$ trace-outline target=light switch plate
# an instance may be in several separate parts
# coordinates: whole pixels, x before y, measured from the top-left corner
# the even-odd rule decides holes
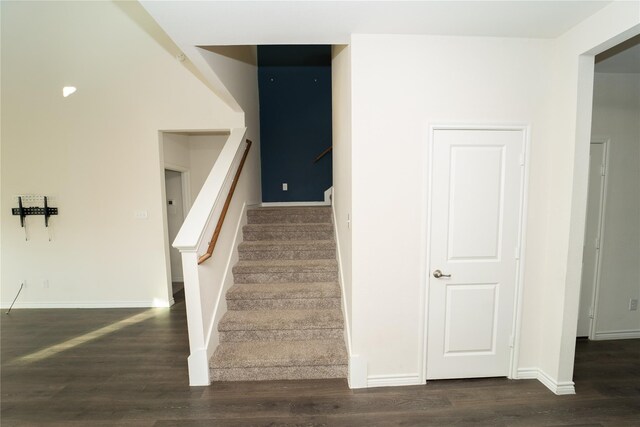
[[[134,212],[134,218],[137,219],[147,219],[148,217],[148,211],[144,210],[139,210]]]

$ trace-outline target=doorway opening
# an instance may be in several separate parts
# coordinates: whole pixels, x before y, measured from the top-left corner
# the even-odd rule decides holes
[[[325,192],[332,186],[332,98],[331,75],[331,45],[264,45],[257,48],[259,90],[262,188],[263,203],[294,203],[325,202]]]
[[[159,141],[161,184],[161,191],[163,202],[163,218],[165,249],[166,281],[168,300],[171,306],[175,301],[177,296],[183,299],[183,279],[181,254],[172,244],[200,191],[211,171],[230,134],[229,130],[202,130],[200,131],[161,131]]]
[[[188,175],[189,171],[176,171],[165,167],[165,186],[167,221],[167,230],[169,242],[174,241],[185,219],[188,212],[189,201],[185,198],[187,191]],[[180,252],[171,245],[169,249],[170,265],[170,278],[172,285],[172,294],[174,297],[184,288],[184,280],[182,271],[182,260]]]
[[[638,124],[640,111],[640,34],[596,56],[593,93],[592,133],[584,247],[577,336],[597,340],[640,338],[640,312],[637,307],[640,296],[640,269],[637,264],[640,259],[640,192],[637,187],[640,180],[640,128]]]

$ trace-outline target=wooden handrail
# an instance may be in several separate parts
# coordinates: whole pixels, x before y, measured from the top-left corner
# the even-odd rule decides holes
[[[241,160],[235,175],[224,205],[222,210],[211,240],[209,243],[206,253],[198,258],[198,263],[199,265],[211,257],[220,233],[225,218],[243,167],[253,141],[246,139],[247,144]]]
[[[313,163],[319,162],[318,161],[332,150],[332,146],[330,146],[321,153],[314,159]]]

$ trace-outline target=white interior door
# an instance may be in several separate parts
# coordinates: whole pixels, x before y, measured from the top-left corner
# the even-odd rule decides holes
[[[427,379],[433,379],[507,376],[509,371],[519,253],[520,213],[524,157],[524,130],[501,130],[487,129],[475,130],[439,129],[434,131],[433,146],[430,264],[428,299]]]
[[[594,314],[594,300],[595,290],[598,273],[598,261],[600,248],[601,220],[603,207],[605,156],[605,143],[591,143],[590,148],[589,182],[584,247],[579,312],[577,332],[577,337],[585,337],[590,336],[591,326]]]

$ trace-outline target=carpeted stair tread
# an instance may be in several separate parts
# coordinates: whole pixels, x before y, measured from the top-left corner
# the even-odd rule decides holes
[[[341,298],[341,292],[338,283],[332,282],[320,282],[316,283],[279,283],[257,284],[237,284],[230,288],[226,295],[227,300],[260,299],[306,299],[329,298]]]
[[[265,224],[246,224],[243,228],[243,232],[290,232],[288,233],[297,232],[332,232],[332,224],[328,223],[296,223],[292,224],[282,223],[267,223]],[[271,240],[277,240],[276,238]],[[322,240],[321,238],[316,240]]]
[[[283,341],[260,341],[226,342],[221,343],[216,350],[210,363],[211,369],[240,368],[273,367],[329,366],[347,364],[347,354],[344,342],[340,339],[327,340]]]
[[[341,293],[333,221],[333,212],[331,206],[288,206],[261,208],[251,207],[247,212],[247,223],[243,228],[243,242],[238,245],[239,260],[232,268],[234,284],[226,293],[227,310],[218,323],[219,344],[210,361],[211,378],[215,381],[242,381],[331,378],[345,378],[347,374],[347,353],[344,342],[344,322],[341,306]]]
[[[330,240],[257,240],[255,241],[246,241],[241,243],[238,248],[240,260],[276,260],[280,259],[287,260],[318,259],[336,259],[336,253],[335,242]]]
[[[256,341],[294,341],[315,340],[344,339],[344,332],[342,328],[337,329],[318,329],[272,330],[231,331],[224,331],[220,332],[220,342],[233,342]]]
[[[333,227],[332,223],[307,223],[285,224],[276,224],[270,223],[268,224],[248,224],[243,227],[243,236],[245,241],[278,240],[283,241],[298,240],[334,240]]]
[[[331,240],[288,240],[284,241],[278,240],[260,240],[258,241],[243,241],[238,247],[240,251],[263,250],[307,250],[330,249],[335,249],[335,241]]]
[[[277,330],[330,329],[343,328],[343,317],[340,309],[304,309],[300,310],[278,309],[270,310],[231,310],[226,312],[220,321],[218,331]]]
[[[290,272],[335,272],[339,269],[336,259],[322,259],[318,260],[314,259],[312,260],[244,260],[237,262],[233,269],[233,273],[267,273]]]
[[[300,215],[293,214],[282,217],[277,217],[276,215],[260,216],[249,218],[247,224],[302,224],[315,223],[330,224],[331,220],[330,216],[320,215]]]
[[[331,209],[323,208],[264,208],[262,209],[252,209],[247,211],[248,224],[275,223],[332,223],[332,213]]]

